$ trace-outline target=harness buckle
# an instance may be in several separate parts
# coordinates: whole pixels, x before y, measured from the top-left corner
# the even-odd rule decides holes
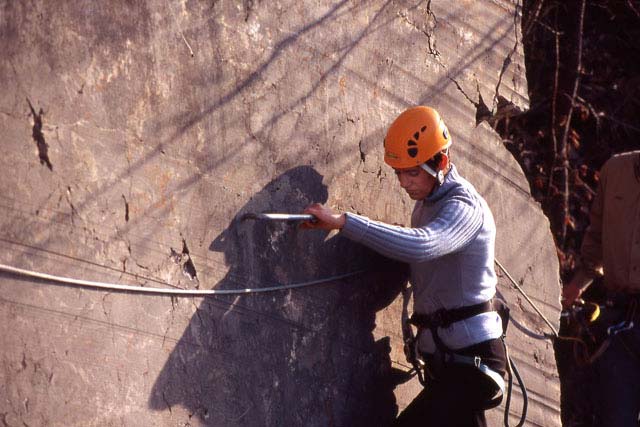
[[[425,364],[419,355],[417,347],[417,339],[413,334],[411,327],[411,322],[407,320],[403,328],[404,342],[403,348],[406,360],[412,365],[413,369],[417,375],[420,384],[426,387],[425,375]]]
[[[479,369],[481,364],[481,358],[479,356],[475,356],[473,362],[475,367]]]

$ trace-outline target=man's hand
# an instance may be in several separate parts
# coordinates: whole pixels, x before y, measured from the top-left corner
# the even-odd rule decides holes
[[[562,288],[562,297],[561,302],[564,309],[570,308],[574,303],[575,301],[579,299],[582,293],[582,289],[572,280],[571,282],[566,285]]]
[[[305,221],[301,226],[302,228],[313,229],[322,229],[326,230],[341,229],[344,225],[346,221],[345,215],[338,213],[327,207],[317,203],[315,203],[305,208],[304,213],[313,215],[318,219],[315,221]]]
[[[579,299],[582,294],[588,287],[592,283],[593,279],[582,270],[578,270],[574,275],[571,281],[562,288],[562,297],[561,302],[564,309],[568,308],[572,306],[577,299]]]

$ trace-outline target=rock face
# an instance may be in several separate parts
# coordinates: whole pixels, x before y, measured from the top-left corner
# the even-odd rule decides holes
[[[489,202],[498,224],[497,257],[554,324],[558,316],[558,266],[548,222],[530,196],[522,172],[485,120],[527,106],[518,4],[507,1],[236,2],[232,1],[50,2],[1,2],[0,25],[0,132],[4,154],[0,160],[0,263],[62,276],[148,287],[233,290],[328,279],[319,285],[290,291],[195,298],[144,295],[65,286],[5,273],[0,274],[0,419],[4,425],[99,426],[177,425],[181,426],[386,425],[420,391],[416,378],[407,381],[400,326],[403,297],[399,267],[337,235],[302,231],[291,225],[239,220],[247,212],[277,211],[296,212],[315,201],[389,222],[407,223],[412,206],[399,189],[392,171],[382,163],[381,143],[386,125],[407,106],[426,103],[439,109],[454,136],[453,161]],[[529,425],[559,426],[559,389],[551,343],[533,337],[550,330],[501,274],[500,293],[510,303],[514,320],[507,340],[529,390]],[[522,396],[515,389],[511,416],[517,417]],[[491,425],[500,425],[501,410],[490,411]]]

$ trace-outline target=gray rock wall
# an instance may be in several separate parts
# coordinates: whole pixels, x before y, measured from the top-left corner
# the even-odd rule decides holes
[[[291,226],[238,221],[242,213],[270,210],[295,212],[316,201],[390,222],[407,223],[412,205],[399,190],[392,172],[382,162],[381,143],[387,124],[408,105],[428,104],[440,109],[454,138],[453,161],[488,200],[498,223],[497,256],[554,323],[559,311],[557,261],[546,218],[530,196],[522,172],[487,124],[477,122],[527,105],[518,4],[508,1],[235,2],[231,1],[57,2],[0,0],[0,142],[0,263],[64,276],[150,287],[201,289],[241,289],[310,281],[353,272],[359,274],[304,289],[237,296],[185,298],[83,289],[0,273],[0,419],[6,426],[140,426],[385,425],[421,390],[417,380],[406,378],[399,319],[403,304],[399,267],[338,236],[298,230]],[[521,328],[511,327],[508,340],[530,390],[530,425],[558,426],[559,389],[551,345],[524,333],[549,330],[502,277],[500,288]],[[496,426],[503,415],[496,408],[488,416]],[[513,414],[517,414],[521,399],[515,390]]]

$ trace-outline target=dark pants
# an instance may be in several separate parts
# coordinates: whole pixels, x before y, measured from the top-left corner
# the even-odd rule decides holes
[[[446,364],[436,372],[434,379],[428,378],[426,387],[396,419],[395,426],[462,427],[487,427],[485,413],[486,403],[496,392],[496,384],[474,366],[457,364]],[[456,351],[456,353],[468,356],[479,356],[484,364],[504,376],[506,368],[506,358],[502,340],[497,339],[487,341]]]
[[[635,427],[640,426],[639,418],[640,408],[640,315],[634,318],[635,324],[633,328],[611,337],[610,344],[603,354],[594,362],[593,369],[595,376],[594,398],[597,415],[597,426],[606,427]],[[625,310],[607,309],[601,313],[601,321],[606,325],[614,325],[625,319]]]

